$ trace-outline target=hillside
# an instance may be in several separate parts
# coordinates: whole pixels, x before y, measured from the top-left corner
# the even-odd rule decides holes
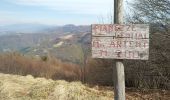
[[[49,54],[54,56],[62,60],[79,64],[82,64],[84,60],[84,50],[83,52],[84,47],[84,43],[86,44],[90,42],[90,36],[89,32],[90,30],[90,26],[81,26],[69,25],[65,25],[63,26],[58,26],[54,27],[46,28],[41,32],[35,33],[23,33],[19,31],[13,32],[12,32],[9,34],[4,35],[0,36],[0,53],[9,52],[19,52],[26,55],[37,56],[46,56]],[[1,31],[0,33],[1,35]]]
[[[102,87],[95,86],[91,88],[88,86],[81,84],[83,83],[77,82],[71,82],[71,83],[64,81],[61,80],[55,81],[48,79],[49,80],[42,78],[34,78],[30,75],[24,76],[12,75],[4,74],[0,73],[0,100],[113,100],[113,91],[111,88],[107,87]],[[147,92],[149,91],[141,92],[142,93],[138,92],[140,91],[127,89],[127,94],[126,96],[127,100],[142,100],[146,99],[153,100],[159,100],[157,99],[164,100],[169,100],[168,93],[167,91],[161,91],[161,93],[158,92],[160,91],[153,91]]]

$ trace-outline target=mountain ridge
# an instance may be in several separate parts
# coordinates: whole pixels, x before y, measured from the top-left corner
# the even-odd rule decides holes
[[[60,33],[67,32],[83,32],[90,31],[90,29],[89,25],[77,25],[77,26],[73,24],[67,24],[62,26],[54,25],[37,24],[32,23],[24,23],[20,24],[14,24],[6,25],[2,26],[1,24],[0,29],[0,35],[8,33],[8,34],[13,33],[45,33],[43,32],[47,33],[49,32],[53,33],[56,32]]]

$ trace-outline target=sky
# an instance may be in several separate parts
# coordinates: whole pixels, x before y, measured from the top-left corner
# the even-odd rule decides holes
[[[104,20],[102,19],[107,19],[111,18],[113,6],[113,0],[0,0],[0,25],[14,24],[21,23],[35,23],[39,24],[58,25],[72,24],[79,25],[84,25],[98,23],[102,21]]]

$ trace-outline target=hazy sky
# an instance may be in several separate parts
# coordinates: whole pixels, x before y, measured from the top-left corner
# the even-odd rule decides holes
[[[76,25],[83,24],[87,24],[98,23],[102,18],[109,19],[105,17],[107,17],[111,15],[113,6],[113,0],[0,0],[0,25],[19,23],[31,23],[50,24],[60,25],[69,24],[78,24]]]

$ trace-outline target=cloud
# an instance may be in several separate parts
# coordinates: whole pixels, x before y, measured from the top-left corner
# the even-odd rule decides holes
[[[103,14],[102,15],[106,14],[111,10],[113,6],[112,7],[113,3],[113,0],[8,0],[9,2],[14,3],[18,5],[20,5],[35,6],[40,7],[52,10],[59,12],[73,14],[86,14],[95,15],[99,15]]]

